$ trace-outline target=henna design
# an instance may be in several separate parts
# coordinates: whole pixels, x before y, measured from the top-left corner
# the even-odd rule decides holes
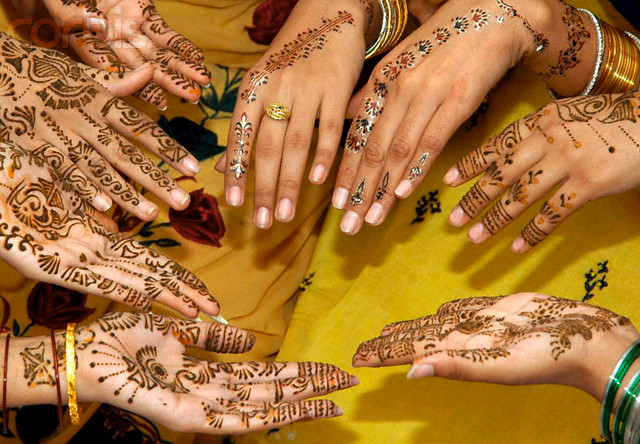
[[[567,48],[560,51],[557,62],[549,66],[547,72],[541,74],[548,80],[554,76],[560,76],[565,77],[568,70],[577,66],[580,62],[578,55],[587,40],[591,38],[591,34],[586,28],[585,24],[577,10],[567,5],[562,19],[568,30],[567,40],[568,44]]]
[[[338,11],[336,17],[329,19],[323,18],[320,26],[316,28],[312,28],[302,32],[292,41],[284,45],[283,49],[269,56],[264,67],[252,72],[249,77],[249,86],[244,89],[240,95],[241,99],[248,104],[257,101],[257,91],[259,87],[268,83],[269,75],[290,66],[301,60],[306,59],[315,51],[322,49],[327,41],[328,37],[331,33],[340,33],[343,25],[355,25],[355,20],[352,14],[346,11]]]
[[[354,206],[360,205],[364,202],[363,195],[365,191],[366,181],[366,179],[363,179],[361,183],[358,186],[355,193],[352,195],[350,201],[351,201],[351,205]]]
[[[149,82],[140,90],[134,93],[133,96],[141,100],[149,103],[159,108],[163,103],[165,98],[165,94],[160,86],[154,82]]]
[[[549,40],[541,33],[535,31],[527,19],[520,15],[516,9],[502,0],[495,0],[498,6],[506,11],[505,13],[497,18],[498,23],[503,23],[505,19],[505,15],[509,17],[516,18],[520,20],[522,24],[529,32],[532,36],[534,40],[537,52],[540,52],[549,46]]]
[[[464,213],[471,218],[475,217],[485,206],[491,202],[491,200],[481,187],[479,182],[476,182],[464,195],[459,204]]]
[[[250,147],[247,146],[251,137],[253,131],[252,124],[248,122],[246,113],[242,113],[240,121],[236,122],[235,129],[237,149],[233,149],[236,155],[231,162],[230,169],[234,174],[236,179],[240,179],[246,172],[248,167],[248,162],[245,158],[249,153]]]
[[[494,235],[513,220],[513,218],[508,212],[504,203],[500,200],[489,210],[482,219],[482,223],[487,230],[491,235]]]
[[[387,171],[384,176],[382,181],[382,185],[378,188],[378,190],[376,194],[376,198],[378,201],[383,199],[387,193],[388,191],[388,187],[390,180],[390,173],[391,172]]]
[[[425,152],[420,158],[417,165],[411,168],[408,177],[408,181],[412,182],[416,181],[423,172],[423,167],[428,159],[430,154],[429,152]]]
[[[19,353],[23,360],[24,368],[24,379],[26,379],[29,387],[44,385],[55,386],[54,370],[52,360],[45,357],[46,348],[43,340],[38,346],[30,347],[25,347],[23,351]]]

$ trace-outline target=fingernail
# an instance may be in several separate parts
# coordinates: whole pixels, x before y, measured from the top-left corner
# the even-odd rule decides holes
[[[333,207],[340,210],[344,209],[345,206],[349,197],[349,190],[343,187],[339,187],[334,193],[332,201]]]
[[[139,72],[147,68],[152,63],[148,62],[145,62],[145,63],[136,68],[133,72]]]
[[[368,224],[376,225],[380,223],[380,219],[383,213],[384,209],[383,205],[377,202],[371,206],[371,207],[367,213],[365,220]]]
[[[525,246],[525,242],[520,236],[513,241],[511,248],[514,252],[518,253],[522,253],[523,250]]]
[[[435,373],[433,365],[423,364],[414,364],[412,366],[407,374],[407,379],[416,379],[429,377],[433,377]]]
[[[99,195],[95,197],[94,201],[95,205],[100,211],[105,212],[109,210],[112,206],[113,202],[104,196],[100,195]]]
[[[87,18],[87,22],[90,28],[95,29],[96,27],[100,28],[102,32],[105,32],[107,28],[107,24],[105,20],[100,18],[94,17],[89,17],[91,18]]]
[[[478,223],[471,228],[468,233],[468,238],[474,242],[475,242],[479,241],[481,237],[484,232],[484,226],[480,223]]]
[[[326,168],[322,165],[316,165],[313,170],[311,179],[313,183],[318,184],[322,183],[325,177],[326,172]]]
[[[163,108],[159,108],[160,111],[163,112],[167,111],[168,107],[166,104]]]
[[[344,414],[344,413],[343,409],[338,406],[336,406],[335,410],[336,416],[343,416]]]
[[[142,212],[148,216],[151,216],[158,211],[158,207],[154,204],[148,201],[144,201],[139,204],[139,208]]]
[[[229,323],[223,316],[219,315],[211,317],[218,322],[225,325],[229,325]]]
[[[407,180],[403,180],[397,187],[395,191],[396,196],[400,198],[404,198],[408,196],[411,192],[412,186],[411,182]]]
[[[200,170],[201,169],[200,165],[195,159],[188,157],[183,161],[183,164],[187,170],[188,170],[194,174],[197,174]]]
[[[356,228],[358,224],[359,220],[359,215],[355,211],[351,210],[346,213],[346,215],[342,219],[340,225],[341,230],[345,233],[352,233]]]
[[[460,175],[458,169],[454,166],[447,172],[443,179],[444,183],[448,185],[452,185],[454,183],[458,180]]]
[[[210,87],[211,89],[212,84],[211,86],[211,82],[209,82],[209,83],[203,86],[203,88],[209,89]]]
[[[198,100],[191,102],[190,103],[194,105],[198,105],[200,101],[199,98]]]
[[[257,212],[256,216],[255,221],[256,226],[260,228],[265,229],[269,227],[270,212],[269,211],[266,207],[261,207]]]
[[[228,204],[234,207],[240,207],[243,203],[243,194],[241,189],[237,186],[233,186],[228,189],[227,195],[227,200]]]
[[[449,222],[453,225],[457,227],[461,227],[464,223],[464,218],[465,214],[461,207],[459,206],[455,206],[451,212],[449,216]]]
[[[278,220],[283,221],[287,221],[291,218],[292,210],[292,201],[288,198],[283,198],[280,202],[278,206],[277,212],[277,216]]]
[[[172,190],[171,193],[171,198],[177,205],[182,206],[186,205],[190,199],[190,195],[185,191],[179,188]]]
[[[350,381],[352,386],[358,385],[360,382],[358,378],[354,375],[351,375],[351,379]]]
[[[202,322],[203,321],[201,317],[199,316],[195,318],[194,317],[194,321],[198,322]]]

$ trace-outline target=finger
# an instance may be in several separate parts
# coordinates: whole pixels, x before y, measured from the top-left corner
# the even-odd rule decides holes
[[[272,226],[274,205],[284,142],[288,121],[276,121],[265,114],[262,120],[256,144],[257,148],[255,158],[255,179],[254,202],[255,209],[254,218],[254,223],[258,228],[267,229]]]
[[[141,100],[149,103],[155,106],[162,111],[166,111],[168,109],[168,105],[167,98],[163,89],[159,85],[154,82],[149,82],[145,87],[138,91],[133,94],[133,96]]]
[[[192,176],[200,172],[200,165],[196,158],[184,147],[172,138],[153,120],[121,100],[113,98],[102,107],[101,114],[111,126],[124,136],[139,143],[160,157],[171,166],[185,175]]]
[[[315,119],[319,103],[314,98],[308,97],[304,104],[293,109],[292,118],[287,127],[284,142],[284,148],[280,167],[277,194],[277,208],[275,212],[275,218],[281,222],[289,222],[294,218],[301,186],[313,135]]]
[[[256,340],[255,336],[251,333],[232,326],[216,322],[179,321],[177,324],[179,331],[173,332],[178,340],[185,345],[196,347],[205,350],[218,353],[235,354],[244,353],[252,349],[255,344]]]
[[[219,413],[215,411],[215,406],[205,403],[206,424],[197,431],[201,433],[218,433],[213,430],[218,430],[223,433],[238,434],[263,430],[280,427],[304,419],[315,419],[336,417],[343,414],[342,410],[331,401],[320,399],[289,403],[282,403],[274,408],[262,411],[254,411],[251,415],[245,412],[235,413]]]
[[[101,85],[113,95],[117,97],[122,97],[130,95],[142,88],[153,78],[154,70],[150,63],[146,63],[131,71],[127,71],[123,73],[117,72],[111,72],[96,68],[87,67],[79,64],[85,73],[92,79]]]
[[[517,361],[506,348],[476,348],[474,349],[453,349],[437,350],[415,360],[407,375],[408,379],[435,376],[458,380],[501,383],[505,384],[516,383],[520,378],[513,363]]]
[[[148,19],[143,23],[141,29],[158,47],[173,51],[185,59],[193,62],[203,64],[205,57],[203,51],[192,42],[179,33],[171,29],[151,3],[144,9]]]
[[[381,332],[380,336],[386,336],[394,333],[412,330],[418,330],[427,327],[437,325],[451,325],[465,321],[475,316],[475,314],[482,309],[487,308],[483,306],[479,306],[457,311],[440,313],[426,316],[412,320],[394,323],[385,326]]]
[[[116,236],[106,245],[106,250],[109,255],[143,265],[160,274],[159,280],[169,288],[176,288],[194,301],[202,311],[212,316],[218,316],[220,309],[219,304],[203,282],[194,274],[171,259],[131,239]]]
[[[523,142],[506,156],[492,162],[486,170],[485,174],[470,188],[450,214],[449,221],[456,226],[462,226],[478,215],[492,202],[505,192],[507,188],[518,180],[522,175],[543,158],[545,151],[545,143],[542,134],[538,133]],[[533,180],[537,180],[534,176]]]
[[[484,171],[493,162],[502,157],[511,151],[519,144],[530,136],[535,131],[540,116],[537,112],[511,124],[499,134],[467,155],[461,158],[459,162],[448,171],[444,179],[444,183],[453,186],[458,186],[472,179]]]
[[[232,400],[254,402],[280,402],[284,401],[291,402],[324,395],[358,385],[358,379],[343,370],[320,377],[297,377],[281,379],[274,381],[259,383],[252,383],[226,384],[225,387],[231,392]],[[206,387],[200,391],[201,396],[209,395]],[[220,387],[211,386],[211,395],[215,395],[215,391]]]
[[[56,18],[57,22],[61,22],[60,18],[64,17],[64,22],[66,23],[65,30],[70,30],[78,26],[85,30],[100,33],[106,33],[108,26],[108,21],[103,12],[90,3],[68,2],[55,2],[46,5],[52,17]]]
[[[403,339],[393,340],[391,336],[385,336],[367,341],[360,344],[353,357],[353,367],[376,367],[407,364],[411,362],[420,355],[421,350],[416,350],[416,346],[420,339],[419,337],[407,337]]]
[[[39,146],[31,151],[38,157],[44,160],[51,166],[56,169],[65,182],[70,185],[80,198],[92,204],[98,210],[102,212],[109,210],[113,203],[110,197],[105,193],[95,184],[71,161],[67,155],[53,145],[47,142],[41,142]]]
[[[152,60],[156,63],[200,84],[204,86],[209,84],[211,80],[211,75],[209,71],[203,64],[184,59],[179,55],[172,51],[165,49],[159,49],[150,43],[149,47],[143,47],[140,51],[148,60]]]
[[[567,217],[587,203],[588,199],[584,194],[573,190],[581,189],[570,181],[569,181],[552,196],[543,206],[541,210],[514,241],[511,248],[514,252],[523,253],[536,246],[548,237]]]
[[[69,35],[69,45],[78,55],[82,61],[95,68],[119,75],[123,75],[126,71],[126,67],[116,54],[106,42],[105,40],[92,33],[86,32],[80,32]],[[136,66],[140,66],[144,64],[143,62]]]
[[[214,169],[220,173],[224,174],[227,161],[227,159],[226,150],[220,157],[216,163]]]
[[[255,383],[268,382],[278,379],[282,379],[304,377],[325,377],[330,374],[341,371],[336,365],[313,362],[253,362],[231,363],[223,363],[200,361],[206,368],[205,372],[210,378],[203,382],[210,382],[210,379],[223,379],[229,383],[241,383],[250,382]]]
[[[347,138],[345,146],[345,151],[338,172],[334,193],[332,199],[332,205],[337,209],[343,210],[349,202],[349,190],[351,189],[356,177],[356,173],[361,160],[363,150],[371,133],[383,111],[387,90],[386,84],[374,82],[366,87],[365,97],[356,116],[351,125]]]
[[[406,118],[404,101],[395,100],[385,107],[385,113],[378,118],[375,130],[370,133],[365,146],[361,150],[360,160],[355,177],[355,181],[351,185],[349,201],[347,205],[348,210],[343,217],[340,224],[341,230],[348,234],[356,234],[362,226],[362,222],[370,207],[383,175],[383,168],[387,167],[390,146],[398,147],[395,137],[398,128]],[[413,152],[414,146],[407,146],[402,147],[408,151],[408,155]]]
[[[546,164],[542,160],[511,186],[508,192],[483,216],[482,221],[471,228],[468,233],[469,239],[476,243],[482,243],[503,229],[523,213],[535,202],[541,199],[552,190],[554,186],[565,178],[551,165]]]
[[[97,121],[86,113],[81,113],[86,126],[84,128],[77,123],[76,131],[84,131],[84,139],[96,148],[99,153],[111,164],[115,166],[123,173],[147,189],[175,209],[181,210],[187,207],[190,199],[189,194],[185,191],[165,172],[158,167],[135,146],[123,138],[112,128]],[[133,214],[146,220],[150,216],[137,208]],[[87,125],[97,130],[87,131]]]
[[[313,183],[318,185],[325,182],[332,167],[340,145],[344,123],[344,118],[346,111],[346,105],[347,97],[335,97],[333,95],[324,97],[320,110],[318,137],[314,159],[309,176],[309,180]]]
[[[56,271],[56,275],[51,278],[48,282],[56,284],[77,291],[103,297],[126,305],[140,311],[147,312],[151,311],[151,299],[139,292],[120,283],[107,278],[93,271],[86,267],[71,267],[59,268],[60,264],[55,265],[56,254],[49,257],[51,269]],[[44,260],[41,256],[40,260]]]

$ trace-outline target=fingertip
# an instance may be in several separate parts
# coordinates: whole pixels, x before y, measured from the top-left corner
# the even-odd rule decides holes
[[[137,207],[138,212],[137,216],[146,221],[152,221],[158,216],[159,210],[158,206],[147,200],[143,200]]]
[[[449,170],[445,175],[443,179],[443,181],[446,185],[453,186],[459,180],[460,176],[460,175],[459,171],[456,166],[452,166]]]
[[[324,165],[319,164],[314,166],[310,174],[309,178],[310,182],[317,185],[321,185],[326,179],[327,171]]]
[[[448,219],[450,224],[456,227],[462,227],[466,223],[465,218],[465,213],[459,205],[456,205],[452,210],[450,214]]]
[[[238,186],[234,185],[229,188],[226,193],[226,199],[229,206],[235,207],[239,207],[243,205],[244,201],[244,194],[242,189]]]
[[[395,195],[400,199],[404,199],[408,197],[411,193],[412,189],[412,183],[408,180],[405,179],[399,183],[394,192]]]
[[[414,360],[414,363],[407,374],[407,379],[419,379],[429,377],[435,376],[435,370],[433,366],[428,364],[417,363],[416,364]]]
[[[520,254],[524,252],[525,250],[526,244],[523,238],[519,236],[513,241],[513,242],[511,246],[512,251],[515,253]]]
[[[201,166],[199,162],[194,158],[190,156],[188,157],[187,157],[183,160],[182,164],[188,172],[189,174],[194,175],[198,174],[201,170]]]
[[[478,244],[482,242],[482,237],[485,231],[484,227],[482,223],[478,223],[475,225],[468,231],[467,236],[469,240],[477,244]]]

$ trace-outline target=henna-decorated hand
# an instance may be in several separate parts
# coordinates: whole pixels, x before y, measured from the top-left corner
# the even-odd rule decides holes
[[[383,329],[380,336],[360,345],[353,359],[355,366],[379,367],[414,363],[409,374],[410,378],[437,376],[445,378],[516,385],[552,383],[578,387],[601,401],[608,378],[620,356],[640,336],[629,320],[607,310],[584,303],[533,293],[522,293],[504,297],[486,297],[463,299],[443,304],[435,314],[414,320],[390,324]]]
[[[131,313],[110,313],[94,323],[76,330],[77,372],[77,393],[79,402],[105,402],[134,412],[178,431],[218,434],[237,434],[277,427],[303,419],[329,418],[341,415],[341,410],[331,401],[324,399],[309,399],[353,386],[358,383],[357,379],[333,365],[309,362],[297,363],[258,362],[220,363],[203,360],[185,354],[185,347],[194,347],[220,353],[240,353],[248,351],[254,345],[255,337],[249,333],[224,324],[178,320],[155,315]],[[12,341],[12,350],[23,350],[24,372],[14,372],[30,382],[30,387],[43,387],[48,391],[41,396],[55,402],[51,387],[53,376],[50,342],[31,337]],[[56,342],[60,369],[64,369],[64,333],[58,333]],[[28,398],[22,396],[22,403],[44,402],[33,394]],[[21,400],[9,399],[9,405],[14,405]]]
[[[214,316],[219,313],[219,305],[207,290],[205,285],[190,272],[173,261],[134,241],[108,231],[103,226],[115,225],[106,215],[97,212],[72,189],[57,170],[32,153],[15,145],[0,141],[0,258],[28,277],[114,300],[141,310],[149,310],[153,299],[188,316],[197,316],[199,309]]]
[[[575,66],[591,67],[587,63],[579,64],[577,54],[590,36],[587,27],[593,24],[571,7],[556,1],[457,0],[444,3],[428,21],[401,43],[378,64],[363,91],[354,98],[360,104],[350,129],[333,196],[333,207],[346,210],[340,225],[345,233],[356,234],[365,221],[373,226],[382,224],[398,198],[406,198],[417,188],[436,159],[454,133],[475,111],[491,89],[523,57],[551,78],[563,79],[567,71],[574,76]],[[575,58],[557,58],[566,45],[571,45]],[[579,85],[580,79],[573,76],[573,85]],[[555,30],[549,24],[559,22]]]
[[[168,174],[157,166],[127,139],[140,143],[183,174],[194,175],[200,169],[197,160],[183,147],[171,138],[152,120],[110,94],[102,85],[119,95],[126,94],[144,85],[151,76],[151,66],[138,72],[124,73],[108,72],[78,64],[60,53],[30,45],[0,33],[0,139],[10,140],[31,151],[57,168],[77,193],[102,211],[108,209],[114,201],[143,220],[153,220],[158,212],[157,206],[145,198],[117,172],[116,168],[176,209],[183,209],[188,206],[189,196]]]
[[[325,181],[337,152],[348,102],[363,65],[365,53],[365,38],[374,13],[372,0],[325,1],[303,0],[298,2],[286,23],[264,56],[244,78],[233,116],[226,153],[215,168],[225,174],[226,201],[233,206],[243,205],[252,148],[255,143],[255,225],[264,229],[271,227],[274,217],[281,222],[289,222],[294,218],[301,184],[312,139],[316,118],[319,117],[319,138],[310,179],[312,183],[319,184]],[[291,119],[277,121],[265,115],[265,107],[278,101],[291,109]]]
[[[200,97],[200,85],[208,85],[210,81],[210,74],[204,63],[204,54],[195,44],[170,27],[159,14],[152,0],[37,0],[35,7],[48,12],[62,30],[63,37],[84,62],[91,66],[112,72],[123,73],[141,66],[149,61],[154,67],[153,80],[137,91],[135,96],[156,106],[161,109],[166,109],[167,100],[163,90],[196,104]],[[18,12],[23,8],[16,4]],[[85,31],[77,31],[78,26]]]
[[[512,124],[503,132],[459,161],[445,176],[445,182],[455,187],[485,172],[448,216],[452,225],[463,226],[495,201],[499,200],[468,233],[469,239],[477,243],[483,242],[496,234],[557,186],[561,186],[514,241],[512,247],[514,252],[522,253],[539,244],[569,216],[589,201],[626,191],[640,186],[640,124],[640,93],[630,93],[622,95],[610,95],[559,100]]]

